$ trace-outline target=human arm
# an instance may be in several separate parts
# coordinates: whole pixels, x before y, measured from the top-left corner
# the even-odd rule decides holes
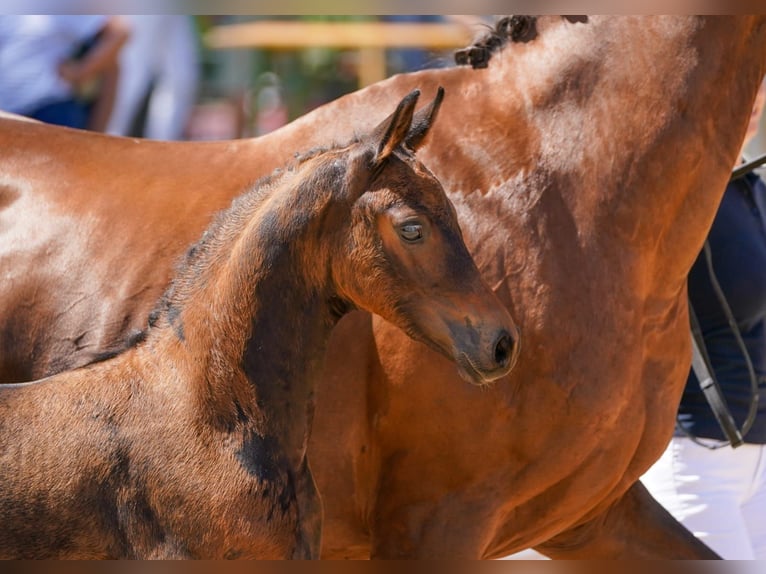
[[[120,17],[114,16],[108,18],[99,33],[94,44],[81,59],[63,61],[59,67],[59,75],[75,87],[83,85],[98,78],[103,74],[109,71],[113,71],[117,64],[119,52],[130,36],[130,29],[128,23]]]

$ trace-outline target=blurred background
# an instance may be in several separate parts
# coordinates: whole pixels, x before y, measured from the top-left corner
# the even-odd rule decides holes
[[[0,109],[44,121],[120,135],[169,140],[214,140],[256,136],[268,133],[322,104],[398,73],[454,65],[453,50],[466,46],[493,21],[493,17],[461,15],[291,15],[205,15],[165,14],[145,15],[44,13],[35,15],[0,14]]]
[[[131,38],[121,52],[121,82],[135,84],[129,105],[116,100],[112,123],[107,131],[117,134],[164,139],[212,140],[254,136],[264,134],[333,99],[397,73],[429,68],[454,66],[452,50],[465,46],[494,19],[490,16],[398,15],[384,16],[217,16],[159,15],[155,16],[124,16],[132,28]],[[172,112],[183,116],[182,125],[169,134],[151,130],[152,92],[168,92],[158,99],[183,109]],[[177,30],[184,27],[191,31],[191,39]],[[151,67],[151,78],[138,81],[137,76],[146,76]]]
[[[200,73],[199,91],[186,133],[188,139],[213,139],[256,136],[271,131],[314,108],[338,97],[397,73],[453,65],[452,51],[468,44],[482,27],[492,21],[492,17],[427,15],[391,16],[299,16],[287,17],[247,16],[192,16],[198,40]]]

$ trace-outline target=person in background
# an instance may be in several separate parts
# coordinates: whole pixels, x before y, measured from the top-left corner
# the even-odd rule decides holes
[[[124,16],[131,26],[132,36],[120,54],[120,65],[121,75],[114,107],[106,129],[109,134],[164,140],[178,140],[184,138],[187,124],[197,97],[200,68],[198,43],[191,15],[138,15]]]
[[[118,53],[130,35],[129,27],[121,18],[102,15],[0,15],[0,109],[50,123],[84,129],[103,131],[110,113],[119,76]]]
[[[708,237],[712,259],[712,276],[703,250],[694,264],[688,279],[689,299],[698,319],[708,355],[719,384],[737,425],[741,428],[748,415],[752,399],[759,401],[752,427],[744,436],[745,444],[734,448],[729,447],[692,371],[689,375],[679,408],[677,431],[663,455],[641,479],[652,495],[680,522],[725,559],[766,560],[766,396],[766,184],[755,172],[728,183]],[[758,93],[743,147],[756,135],[766,99],[765,83]],[[747,353],[743,352],[716,293],[712,277],[717,280],[734,317]],[[747,360],[748,355],[757,378],[757,393],[753,392]]]

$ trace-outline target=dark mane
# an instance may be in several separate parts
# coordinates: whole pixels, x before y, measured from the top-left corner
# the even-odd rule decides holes
[[[150,330],[156,327],[163,315],[170,324],[174,323],[178,310],[173,306],[178,293],[204,266],[208,256],[220,239],[223,229],[235,218],[240,219],[253,212],[268,195],[270,190],[289,174],[293,172],[306,161],[343,146],[334,145],[315,147],[303,152],[296,152],[288,164],[274,169],[271,173],[261,177],[243,189],[242,193],[234,198],[228,207],[221,210],[214,215],[208,227],[196,242],[189,247],[174,267],[174,274],[170,282],[150,313],[146,325],[143,329],[131,331],[121,343],[93,356],[85,365],[99,363],[113,358],[145,341]],[[355,143],[359,140],[355,137],[348,144]]]
[[[528,16],[514,15],[504,17],[498,20],[493,28],[489,28],[487,32],[476,40],[468,47],[455,51],[454,56],[457,65],[471,65],[474,69],[481,68],[486,68],[492,55],[506,45],[509,41],[527,43],[537,38],[537,16]],[[562,16],[570,22],[584,22],[588,20],[586,16]]]
[[[457,65],[470,65],[474,68],[486,68],[492,55],[509,41],[520,42],[527,42],[537,37],[536,22],[537,18],[533,16],[524,16],[515,15],[504,17],[498,20],[493,28],[491,28],[468,47],[455,51],[454,56]]]
[[[295,153],[293,159],[289,164],[275,169],[272,173],[258,179],[232,200],[230,206],[218,212],[196,243],[191,245],[176,265],[174,276],[153,310],[149,315],[148,328],[156,326],[160,318],[165,316],[172,325],[175,316],[174,303],[178,295],[179,288],[183,289],[206,265],[207,258],[226,234],[225,230],[233,220],[240,221],[245,219],[270,195],[270,191],[289,174],[293,173],[300,165],[313,158],[338,148],[339,146],[317,147],[302,153]],[[134,336],[127,343],[131,346],[141,342],[146,336],[146,329],[141,336]]]

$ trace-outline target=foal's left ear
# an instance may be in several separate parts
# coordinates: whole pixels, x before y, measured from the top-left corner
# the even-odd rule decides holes
[[[434,99],[429,105],[421,109],[415,114],[408,134],[405,141],[406,145],[415,151],[422,145],[426,137],[438,114],[444,95],[444,88],[440,86]]]
[[[403,98],[394,112],[372,131],[372,140],[376,146],[376,154],[372,163],[378,165],[391,155],[397,147],[406,141],[412,122],[415,108],[420,92],[417,88]]]

